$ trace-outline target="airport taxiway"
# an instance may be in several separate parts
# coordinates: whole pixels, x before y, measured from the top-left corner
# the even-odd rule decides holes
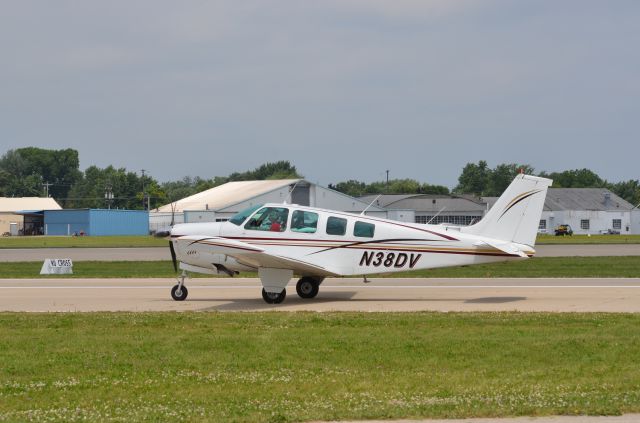
[[[640,278],[561,278],[378,278],[367,284],[356,278],[331,278],[322,283],[319,296],[311,300],[303,300],[296,295],[294,281],[287,288],[287,299],[280,305],[269,305],[262,301],[260,280],[252,278],[202,278],[187,280],[189,295],[187,301],[177,302],[170,299],[170,289],[176,282],[172,279],[132,279],[0,279],[0,311],[51,312],[133,311],[334,311],[397,312],[430,311],[462,312],[483,311],[608,312],[640,312]]]

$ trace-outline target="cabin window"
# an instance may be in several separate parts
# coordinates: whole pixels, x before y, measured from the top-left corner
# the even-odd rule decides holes
[[[372,238],[374,235],[375,225],[369,223],[357,221],[354,227],[354,236],[361,237],[365,237]]]
[[[313,212],[303,211],[297,210],[292,213],[291,226],[291,232],[310,233],[315,233],[317,229],[318,218],[318,214]]]
[[[329,217],[327,221],[326,230],[327,235],[346,235],[347,219],[342,218],[334,217]]]
[[[286,228],[289,211],[287,208],[275,207],[264,207],[256,212],[248,221],[243,228],[250,230],[256,230],[278,232],[283,232]]]

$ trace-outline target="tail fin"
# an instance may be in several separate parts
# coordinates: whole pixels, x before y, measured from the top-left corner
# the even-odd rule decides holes
[[[463,230],[468,233],[505,241],[527,245],[533,247],[535,240],[548,188],[553,180],[522,174],[517,176],[481,221]]]

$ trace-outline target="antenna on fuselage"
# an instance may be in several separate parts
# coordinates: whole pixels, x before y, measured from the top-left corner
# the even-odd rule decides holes
[[[287,200],[291,197],[292,197],[292,194],[295,188],[301,180],[300,178],[293,186],[294,187],[291,187],[287,196],[283,202],[283,204],[287,204]]]
[[[364,214],[373,204],[375,202],[379,199],[382,194],[379,194],[366,208],[362,211],[360,215],[364,215]]]
[[[445,210],[446,206],[444,207],[442,207],[438,213],[431,218],[427,224],[429,224],[440,214]]]

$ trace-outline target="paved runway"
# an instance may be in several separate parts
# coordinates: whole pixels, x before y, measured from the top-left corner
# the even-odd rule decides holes
[[[525,311],[578,312],[640,312],[640,278],[602,279],[557,279],[549,278],[531,279],[509,278],[487,279],[478,278],[434,279],[413,278],[377,279],[365,285],[360,279],[328,279],[321,285],[320,294],[314,300],[303,300],[296,295],[294,284],[288,285],[286,301],[278,306],[264,303],[261,297],[261,286],[258,279],[188,279],[189,297],[185,302],[174,302],[170,297],[170,288],[175,282],[171,279],[0,279],[0,311],[29,311],[34,312],[57,311],[263,311],[268,310],[291,311],[307,310],[313,311]]]
[[[42,261],[46,258],[69,258],[75,261],[143,261],[170,260],[169,248],[153,247],[146,248],[55,248],[33,249],[0,249],[0,262],[35,261]],[[536,247],[536,257],[583,256],[640,256],[640,244],[610,244],[608,245],[540,245]]]

